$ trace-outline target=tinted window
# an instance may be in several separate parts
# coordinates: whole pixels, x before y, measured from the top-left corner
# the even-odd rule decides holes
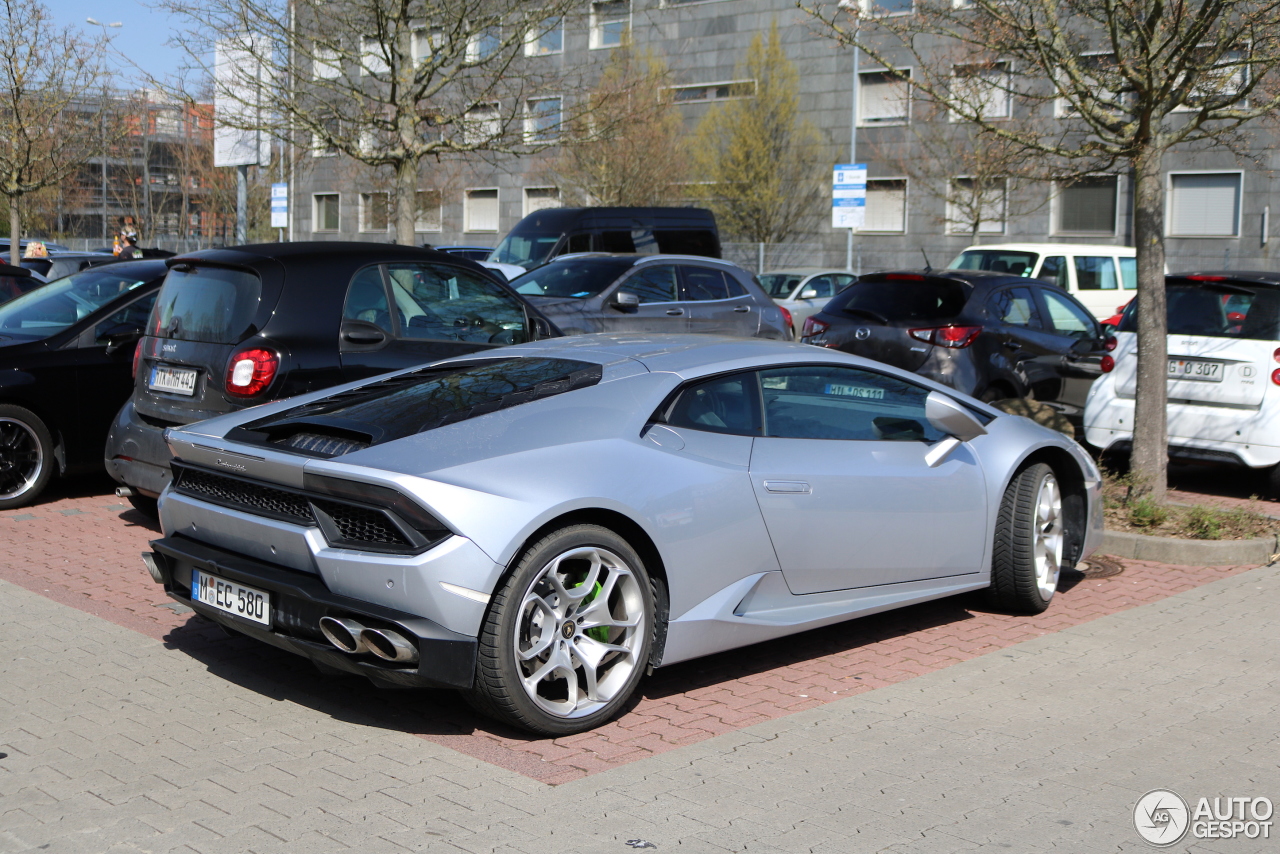
[[[645,267],[622,283],[619,289],[633,293],[640,297],[641,303],[656,303],[676,301],[678,292],[677,275],[675,265],[656,265]]]
[[[998,291],[990,298],[989,310],[992,315],[1007,324],[1024,327],[1040,328],[1042,324],[1030,288],[1011,288]]]
[[[1079,338],[1092,338],[1099,334],[1096,322],[1089,313],[1063,295],[1052,290],[1042,290],[1050,323],[1054,330],[1064,335]]]
[[[31,277],[6,276],[0,276],[0,304],[18,296],[38,283]]]
[[[780,299],[788,297],[801,280],[801,276],[793,274],[776,274],[759,275],[758,279],[761,285],[770,297]]]
[[[411,338],[509,344],[527,340],[526,321],[522,305],[498,285],[476,273],[449,265],[422,263],[386,264],[394,306],[399,322],[399,335]]]
[[[805,290],[813,289],[816,293],[816,298],[829,297],[835,293],[835,288],[830,277],[822,276],[811,280],[805,285]]]
[[[908,382],[873,372],[833,366],[802,366],[760,371],[760,379],[764,410],[765,436],[784,438],[860,440],[869,441],[937,441],[945,436],[932,427],[925,415],[927,390]]]
[[[33,337],[43,337],[62,331],[123,294],[159,276],[164,268],[162,264],[148,265],[140,270],[136,266],[124,271],[113,265],[81,272],[28,292],[0,306],[0,333],[8,332]]]
[[[188,341],[225,344],[236,343],[246,330],[258,307],[261,294],[261,283],[257,275],[251,272],[217,267],[193,266],[186,269],[170,268],[157,303],[151,336]]]
[[[516,265],[528,268],[539,266],[548,260],[561,235],[557,232],[548,234],[512,233],[502,240],[497,247],[488,257],[489,261]],[[584,251],[578,248],[569,251]]]
[[[968,298],[969,288],[962,283],[948,280],[930,279],[921,281],[900,280],[856,282],[828,303],[827,312],[838,310],[857,315],[890,321],[935,321],[953,318],[961,312]]]
[[[1120,257],[1119,262],[1122,282],[1124,290],[1136,290],[1137,284],[1136,258]]]
[[[718,257],[716,236],[712,231],[697,229],[658,229],[653,232],[659,252],[666,254],[677,254]]]
[[[124,324],[142,330],[144,329],[158,295],[158,290],[135,301],[119,311],[113,313],[105,320],[97,324],[94,329],[95,343],[100,344],[108,343],[105,338],[106,333],[114,327]]]
[[[1280,340],[1280,289],[1262,286],[1235,285],[1215,286],[1211,283],[1187,283],[1170,284],[1167,288],[1168,332],[1173,334],[1265,340]],[[1137,332],[1136,306],[1131,306],[1124,314],[1120,327],[1120,331]]]
[[[994,250],[968,250],[963,252],[948,266],[952,269],[971,269],[1007,273],[1013,275],[1023,275],[1034,268],[1039,256],[1035,253],[1029,252]]]
[[[519,293],[524,295],[584,299],[598,295],[635,263],[630,259],[602,258],[582,258],[558,261],[517,277],[509,284]]]
[[[1079,290],[1116,290],[1118,286],[1115,263],[1113,257],[1099,256],[1076,256],[1075,265],[1077,285]]]
[[[742,373],[708,380],[687,387],[675,401],[664,420],[670,425],[711,432],[741,435],[760,435],[760,402],[755,373]]]
[[[372,323],[387,331],[392,329],[388,302],[379,266],[371,266],[359,271],[351,282],[344,306],[343,319],[362,321]]]
[[[1068,289],[1068,276],[1065,256],[1051,256],[1045,258],[1037,278],[1049,284],[1055,285],[1064,289]]]
[[[723,271],[713,269],[687,266],[682,267],[684,278],[684,299],[688,301],[708,301],[726,299],[730,297]]]

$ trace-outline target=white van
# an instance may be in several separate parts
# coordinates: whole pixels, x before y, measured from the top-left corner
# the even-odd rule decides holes
[[[1100,321],[1117,314],[1134,295],[1137,285],[1135,248],[1125,246],[1058,243],[1011,243],[969,246],[948,265],[952,269],[986,270],[1040,279],[1062,287],[1089,309]]]

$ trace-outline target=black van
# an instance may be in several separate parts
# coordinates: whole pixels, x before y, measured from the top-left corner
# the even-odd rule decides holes
[[[532,269],[560,255],[581,252],[598,252],[652,254],[677,254],[721,258],[721,249],[717,226],[713,213],[706,209],[687,207],[594,207],[590,208],[552,208],[538,211],[523,218],[502,241],[487,260]]]

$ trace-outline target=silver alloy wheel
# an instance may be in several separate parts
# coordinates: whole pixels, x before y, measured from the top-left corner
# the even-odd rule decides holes
[[[29,425],[17,419],[0,417],[0,500],[17,498],[31,489],[39,479],[45,463],[41,444],[36,434]]]
[[[1047,602],[1056,592],[1062,560],[1064,541],[1061,492],[1053,474],[1046,474],[1040,483],[1035,503],[1034,544],[1035,578],[1041,598]]]
[[[578,718],[597,712],[622,692],[641,663],[638,659],[648,627],[643,591],[634,572],[620,556],[602,547],[586,546],[571,549],[553,558],[538,572],[523,594],[513,640],[519,679],[526,694],[543,711],[559,718]]]

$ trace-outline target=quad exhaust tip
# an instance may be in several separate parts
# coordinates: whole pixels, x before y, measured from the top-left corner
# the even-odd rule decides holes
[[[411,664],[418,661],[418,650],[398,633],[390,630],[365,628],[361,633],[360,638],[369,651],[381,659],[402,664]]]
[[[327,640],[337,648],[349,654],[358,654],[369,651],[363,639],[364,626],[355,620],[326,616],[321,618],[319,622],[320,628]]]

